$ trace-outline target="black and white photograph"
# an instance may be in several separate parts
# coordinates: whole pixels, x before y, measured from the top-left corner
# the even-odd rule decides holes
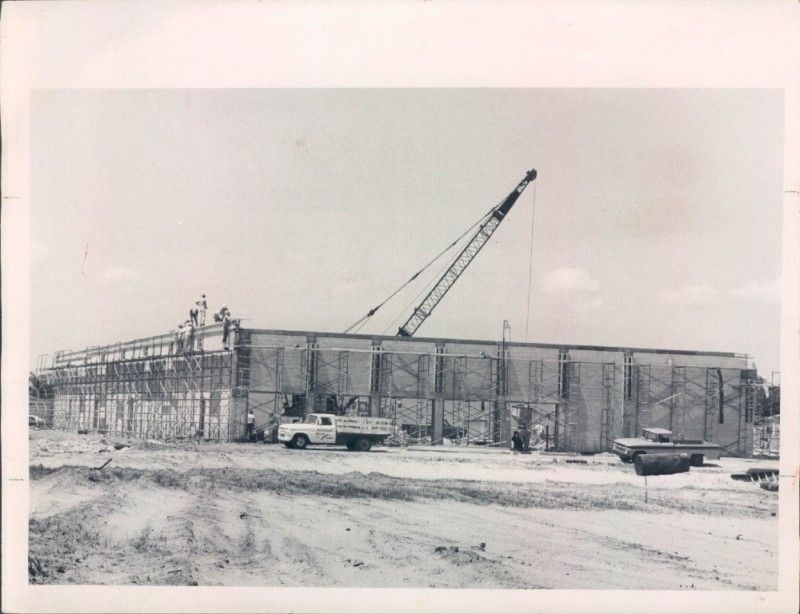
[[[206,85],[147,80],[148,60],[142,59],[136,86],[115,86],[108,67],[132,65],[108,31],[107,46],[54,86],[31,85],[24,103],[24,173],[3,173],[3,268],[8,272],[9,240],[21,240],[28,255],[23,271],[3,275],[3,399],[4,485],[26,490],[17,578],[31,590],[189,590],[186,602],[108,604],[108,611],[207,611],[193,591],[216,589],[222,611],[608,611],[610,602],[536,602],[536,596],[569,591],[669,591],[688,603],[718,593],[735,610],[737,596],[775,595],[766,611],[792,611],[792,601],[777,601],[789,555],[795,558],[797,474],[786,458],[796,459],[796,364],[786,362],[787,334],[795,336],[796,264],[788,264],[787,223],[796,224],[797,184],[790,184],[789,124],[797,120],[780,85],[557,85],[515,83],[369,83],[369,79]],[[189,25],[204,5],[176,3],[172,21],[164,5],[150,5],[151,13],[120,2],[131,21],[116,31],[159,50],[171,29]],[[445,589],[506,589],[465,607],[399,600],[377,604],[361,595],[367,589],[399,589],[437,596]],[[220,4],[214,6],[222,20],[246,7],[281,20],[294,11],[324,20],[349,3]],[[289,590],[290,600],[239,607],[223,598],[245,590]],[[12,382],[7,332],[19,313],[26,352],[16,353]],[[490,4],[534,19],[536,3]],[[16,279],[27,281],[25,309],[10,304]],[[352,589],[355,601],[326,602],[324,590]],[[43,3],[22,3],[13,23],[25,23]],[[81,3],[58,7],[82,28]],[[430,3],[386,3],[411,16]],[[65,24],[44,18],[40,36],[66,30]],[[6,456],[12,414],[18,455]],[[292,53],[319,47],[293,39]],[[473,10],[456,2],[445,14]]]

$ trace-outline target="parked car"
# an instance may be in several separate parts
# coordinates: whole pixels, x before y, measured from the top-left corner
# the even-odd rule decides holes
[[[38,428],[44,428],[45,424],[44,420],[38,416],[33,415],[29,415],[29,427]]]
[[[720,447],[716,444],[701,440],[672,440],[672,431],[661,428],[643,428],[643,437],[616,439],[613,443],[612,449],[620,458],[623,462],[632,463],[636,456],[649,453],[687,453],[690,457],[691,466],[701,466],[705,458],[714,459],[720,459]]]
[[[392,433],[392,425],[390,419],[382,418],[347,416],[340,416],[324,413],[315,413],[307,415],[303,422],[281,424],[278,429],[278,440],[290,448],[303,449],[310,444],[344,445],[350,450],[369,451],[374,443],[381,443]]]

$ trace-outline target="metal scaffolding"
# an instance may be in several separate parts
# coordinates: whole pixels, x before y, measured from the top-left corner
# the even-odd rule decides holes
[[[216,351],[91,363],[77,366],[57,366],[43,371],[42,375],[55,391],[53,422],[55,428],[82,431],[94,431],[119,436],[162,439],[199,438],[226,442],[232,435],[231,393],[232,383],[232,352]]]
[[[576,424],[571,415],[567,382],[567,363],[563,358],[557,361],[533,360],[529,362],[528,393],[528,401],[526,405],[532,426],[546,430],[549,448],[560,451],[574,449]]]
[[[394,431],[388,443],[399,445],[406,445],[432,442],[433,432],[433,412],[432,401],[429,397],[431,361],[430,355],[426,354],[399,352],[383,349],[376,345],[373,355],[373,375],[371,379],[371,393],[380,396],[379,416],[390,418],[394,426]]]
[[[53,421],[58,428],[104,432],[122,436],[156,438],[200,438],[226,442],[244,437],[248,412],[255,415],[257,435],[274,441],[279,423],[301,419],[312,411],[389,417],[395,426],[389,443],[402,444],[451,442],[462,445],[507,445],[514,430],[530,429],[553,451],[608,451],[615,437],[639,435],[643,426],[672,428],[677,438],[705,439],[720,444],[727,455],[747,455],[751,451],[753,422],[760,417],[755,375],[734,355],[710,354],[701,359],[691,352],[693,365],[672,364],[678,352],[660,356],[658,351],[608,348],[568,347],[473,341],[421,339],[281,331],[239,330],[230,350],[222,349],[219,327],[210,326],[179,342],[173,334],[54,355],[52,364],[40,361],[42,377],[54,386]]]

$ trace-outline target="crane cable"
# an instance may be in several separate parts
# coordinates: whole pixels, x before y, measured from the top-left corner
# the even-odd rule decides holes
[[[525,336],[525,342],[529,341],[528,336],[531,301],[532,277],[534,228],[535,218],[536,194],[536,185],[535,181],[533,186],[532,207],[532,213],[529,256],[528,292],[526,313]]]
[[[358,326],[359,328],[385,304],[407,286],[417,279],[417,277],[427,269],[466,236],[471,231],[482,222],[498,208],[503,201],[502,200],[490,208],[488,212],[483,215],[456,239],[426,264],[409,279],[375,307],[371,309],[363,316],[344,331],[345,335]]]

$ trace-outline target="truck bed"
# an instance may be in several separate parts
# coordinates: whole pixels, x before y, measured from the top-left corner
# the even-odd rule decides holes
[[[638,451],[646,453],[678,453],[683,452],[691,454],[701,454],[707,458],[712,459],[719,458],[721,450],[717,444],[701,440],[697,443],[691,443],[685,440],[680,442],[655,442],[638,438],[616,439],[612,446],[612,451],[620,456],[623,460],[632,458],[633,454]]]
[[[349,435],[353,434],[366,435],[387,435],[391,433],[391,421],[387,418],[381,418],[350,416],[341,416],[336,418],[336,430],[339,435]]]

